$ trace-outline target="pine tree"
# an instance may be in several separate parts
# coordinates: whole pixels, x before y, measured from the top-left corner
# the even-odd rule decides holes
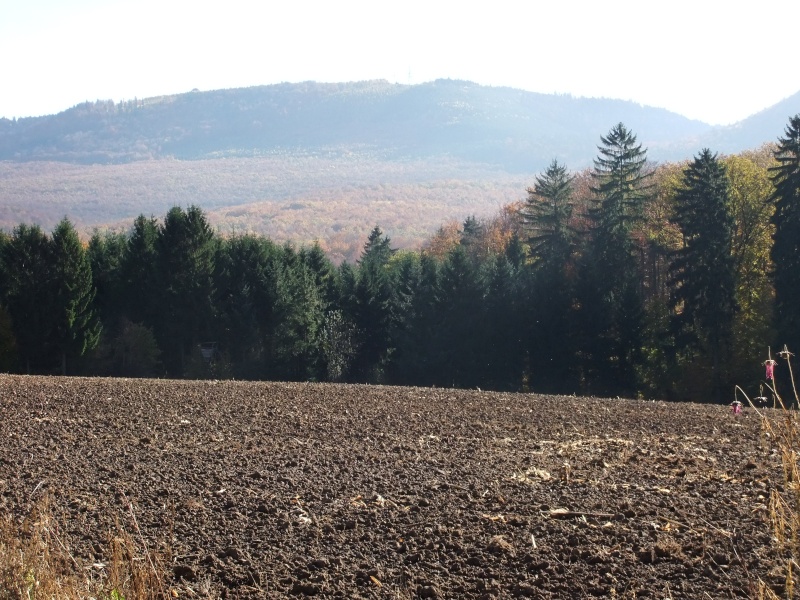
[[[354,372],[360,381],[382,382],[392,352],[394,348],[394,335],[397,323],[397,300],[389,262],[395,251],[391,246],[390,239],[376,226],[369,236],[359,261],[355,284],[350,301],[350,313],[348,317],[354,324],[361,337],[358,341],[358,351],[353,363]]]
[[[575,250],[576,233],[570,222],[573,210],[572,191],[572,179],[565,166],[559,164],[557,160],[553,160],[545,173],[536,177],[535,185],[527,190],[528,198],[523,210],[523,225],[528,234],[528,242],[531,253],[540,268],[547,270],[565,270]]]
[[[488,389],[517,391],[521,388],[524,368],[525,343],[524,336],[524,327],[520,327],[521,317],[520,275],[505,255],[498,255],[489,260],[485,304],[485,316],[486,342],[481,363],[486,365],[485,374],[482,383]]]
[[[393,360],[392,383],[404,385],[432,385],[440,382],[434,354],[438,329],[440,321],[437,311],[437,304],[439,296],[439,262],[427,252],[422,252],[416,262],[406,261],[401,267],[399,292],[404,299],[401,325],[397,341],[397,352]]]
[[[156,218],[139,215],[134,221],[120,264],[121,273],[120,277],[123,290],[123,304],[122,311],[131,322],[144,324],[155,330],[159,323],[158,315],[161,308],[160,291],[156,276],[158,252],[156,245],[159,233]]]
[[[14,368],[16,359],[16,341],[13,332],[11,318],[6,308],[9,290],[9,283],[8,274],[5,269],[2,258],[4,254],[4,249],[10,239],[8,235],[4,232],[0,231],[0,371],[8,372]]]
[[[527,258],[525,248],[518,234],[514,231],[505,248],[504,254],[514,269],[518,271],[523,267]]]
[[[774,266],[775,310],[775,323],[780,347],[786,344],[791,351],[800,352],[800,114],[791,118],[785,130],[785,136],[780,138],[775,155],[778,165],[772,169],[772,178],[775,188],[774,196],[775,210],[772,221],[775,227],[771,256]]]
[[[592,229],[582,262],[578,296],[582,314],[580,325],[584,375],[592,391],[611,395],[635,393],[637,386],[635,367],[641,355],[644,312],[641,269],[636,254],[637,248],[633,237],[635,226],[641,222],[644,205],[650,195],[649,174],[646,170],[646,152],[621,122],[602,138],[592,175],[596,183],[593,189],[597,204],[591,211]]]
[[[524,225],[529,235],[528,241],[534,261],[532,277],[527,280],[528,286],[526,332],[529,367],[528,381],[533,390],[551,392],[575,392],[574,382],[578,379],[572,373],[576,352],[572,330],[573,314],[573,299],[575,291],[575,262],[578,232],[571,225],[573,209],[572,192],[572,178],[565,167],[554,160],[545,172],[536,178],[535,186],[528,189],[528,199],[523,211]]]
[[[481,261],[486,257],[487,251],[485,244],[485,235],[486,229],[485,225],[477,220],[477,218],[473,215],[464,220],[460,234],[459,244],[464,247],[471,260],[477,263]]]
[[[155,330],[167,369],[174,376],[183,376],[186,370],[188,353],[195,351],[199,343],[212,341],[205,338],[210,332],[214,315],[213,296],[213,282],[215,249],[213,233],[201,209],[191,206],[185,211],[179,207],[173,207],[167,214],[156,238],[157,260],[156,276],[161,301],[158,315],[159,325]]]
[[[592,174],[598,184],[593,189],[601,205],[594,212],[594,219],[600,232],[611,241],[621,244],[620,249],[630,253],[633,245],[631,234],[634,226],[641,221],[644,205],[649,196],[651,186],[649,184],[650,173],[646,171],[646,152],[637,141],[636,136],[621,123],[613,127],[607,136],[601,138],[602,145],[598,147],[599,155],[594,161],[594,170]]]
[[[214,303],[218,312],[218,318],[214,320],[214,332],[212,336],[232,361],[233,374],[238,378],[256,379],[264,376],[267,358],[268,341],[274,326],[274,310],[276,291],[275,275],[280,269],[282,250],[267,239],[249,235],[224,239],[217,248],[215,260],[214,285]]]
[[[103,324],[105,331],[117,327],[123,308],[125,293],[121,279],[122,270],[121,266],[127,244],[127,237],[121,233],[108,233],[102,234],[95,232],[90,239],[87,249],[87,256],[92,270],[92,280],[96,289],[95,304],[98,316]]]
[[[463,246],[459,245],[451,250],[440,271],[436,308],[437,323],[432,342],[432,359],[436,365],[436,384],[440,386],[470,388],[481,384],[486,376],[486,363],[482,359],[487,349],[487,331],[485,299],[486,295],[486,284],[478,265],[472,260]]]
[[[6,280],[5,302],[11,321],[22,369],[28,373],[43,370],[48,371],[56,360],[52,342],[55,325],[53,251],[49,238],[38,226],[22,224],[15,228],[12,235],[2,247],[2,265]]]
[[[82,356],[97,345],[101,329],[101,325],[95,313],[93,302],[96,293],[92,280],[92,272],[88,257],[73,226],[68,220],[64,219],[57,225],[52,235],[53,271],[55,287],[55,304],[54,308],[55,328],[54,344],[58,351],[61,359],[61,373],[67,375],[67,359]]]
[[[325,310],[337,308],[337,303],[341,294],[340,286],[340,282],[337,276],[337,272],[333,264],[325,254],[319,243],[315,242],[310,249],[303,248],[300,254],[301,260],[311,271],[314,275],[316,284],[321,296]]]
[[[735,264],[732,248],[734,224],[730,209],[729,183],[724,165],[708,149],[704,149],[684,171],[682,186],[677,193],[675,221],[683,232],[684,246],[679,251],[671,267],[673,292],[670,303],[675,311],[673,322],[679,346],[699,349],[700,358],[709,357],[711,364],[711,394],[717,402],[721,401],[725,382],[725,367],[729,356],[736,306]]]
[[[4,302],[7,296],[8,290],[8,275],[2,260],[0,260],[0,305]],[[4,250],[11,238],[4,231],[0,230],[0,258],[3,256]]]
[[[275,341],[276,374],[280,379],[303,380],[318,378],[317,361],[322,362],[321,336],[324,317],[323,303],[320,291],[316,284],[315,275],[297,256],[297,260],[288,259],[278,275],[275,308]]]

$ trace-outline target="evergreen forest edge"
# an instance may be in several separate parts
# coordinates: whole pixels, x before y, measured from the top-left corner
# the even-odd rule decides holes
[[[494,219],[443,225],[420,251],[397,251],[378,226],[373,229],[356,264],[333,264],[318,245],[298,248],[253,235],[215,236],[199,206],[172,207],[162,220],[139,215],[128,233],[95,233],[85,246],[67,217],[48,235],[35,225],[22,224],[0,237],[0,369],[8,371],[91,375],[339,381],[729,402],[736,383],[756,388],[767,346],[800,349],[800,117],[792,117],[776,145],[723,158],[707,149],[683,164],[652,165],[634,134],[620,122],[601,138],[593,169],[572,174],[555,159],[529,188],[527,201],[507,206]]]

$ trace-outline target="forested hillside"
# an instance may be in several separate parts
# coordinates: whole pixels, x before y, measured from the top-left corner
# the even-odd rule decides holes
[[[126,231],[137,214],[162,215],[173,206],[202,205],[214,230],[220,234],[253,233],[278,241],[311,244],[317,239],[337,263],[346,258],[354,262],[371,228],[379,221],[401,248],[418,248],[443,222],[473,214],[486,218],[507,202],[523,198],[529,177],[501,172],[479,165],[441,158],[424,161],[381,161],[355,153],[346,157],[298,155],[239,159],[167,160],[145,161],[116,165],[79,165],[49,162],[0,162],[0,227],[8,232],[21,222],[39,225],[49,231],[67,214],[84,240],[89,238],[94,228]]]
[[[37,226],[22,225],[0,239],[0,360],[4,369],[37,372],[347,381],[505,389],[731,402],[735,382],[757,395],[768,347],[800,349],[800,314],[795,300],[800,292],[800,114],[774,135],[777,144],[727,157],[705,148],[680,163],[653,164],[634,131],[621,122],[599,137],[593,168],[575,172],[555,158],[519,194],[527,199],[504,206],[491,218],[468,218],[442,225],[419,251],[398,251],[392,239],[376,226],[363,243],[357,263],[334,264],[319,245],[297,247],[252,234],[218,235],[200,207],[172,207],[161,220],[141,214],[123,233],[96,233],[84,248],[71,222],[63,219],[49,235]]]
[[[310,82],[185,94],[119,102],[107,101],[87,102],[56,115],[11,121],[0,119],[0,160],[48,160],[104,164],[171,157],[186,160],[224,156],[256,156],[297,152],[358,153],[385,160],[414,159],[447,156],[470,162],[491,164],[511,172],[527,172],[543,167],[553,154],[575,167],[588,166],[591,154],[588,150],[610,122],[624,121],[643,133],[645,143],[664,149],[707,131],[711,127],[666,111],[617,100],[577,98],[482,86],[464,81],[441,80],[413,86],[378,81],[332,84]]]

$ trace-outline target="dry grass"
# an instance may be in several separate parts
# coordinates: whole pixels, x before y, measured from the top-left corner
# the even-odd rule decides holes
[[[80,600],[160,600],[184,596],[210,598],[215,597],[208,585],[196,590],[168,585],[171,580],[169,555],[165,552],[156,552],[148,548],[138,528],[132,508],[130,514],[136,535],[132,535],[119,526],[110,536],[106,560],[88,563],[76,559],[60,536],[58,524],[52,516],[49,503],[46,499],[26,518],[19,523],[9,516],[0,519],[0,600],[32,600],[37,599]]]
[[[769,514],[776,549],[784,562],[782,569],[785,580],[783,587],[783,598],[795,598],[797,573],[800,569],[800,461],[798,457],[800,453],[800,400],[795,384],[791,361],[792,355],[785,346],[779,355],[787,364],[794,401],[790,406],[779,394],[774,379],[772,385],[766,385],[773,396],[773,406],[778,408],[778,415],[769,414],[756,408],[741,388],[737,388],[761,417],[764,433],[780,454],[783,471],[783,484],[774,486],[770,496]],[[754,596],[760,600],[778,600],[782,597],[764,582],[759,579]]]

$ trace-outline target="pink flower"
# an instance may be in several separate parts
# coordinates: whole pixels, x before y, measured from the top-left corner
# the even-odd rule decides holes
[[[769,359],[764,363],[766,370],[766,379],[774,380],[774,368],[776,361]]]

